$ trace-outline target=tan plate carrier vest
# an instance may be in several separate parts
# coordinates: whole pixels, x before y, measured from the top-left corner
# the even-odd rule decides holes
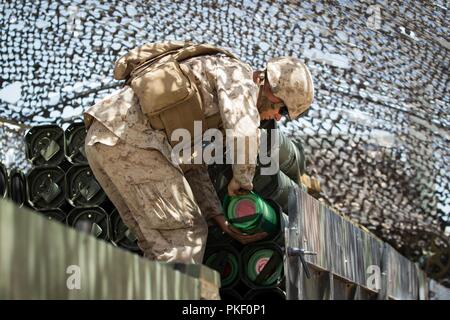
[[[172,142],[170,138],[174,130],[180,128],[187,129],[194,139],[194,121],[202,121],[202,134],[209,128],[221,129],[222,121],[219,113],[208,117],[204,117],[202,100],[191,71],[187,66],[179,65],[181,61],[194,57],[222,53],[232,58],[237,59],[234,55],[223,49],[205,44],[195,44],[191,42],[175,41],[171,42],[155,43],[145,45],[132,50],[117,61],[114,71],[114,78],[118,80],[126,80],[126,84],[130,85],[138,98],[142,111],[148,118],[153,129],[164,130],[172,146],[178,142]]]

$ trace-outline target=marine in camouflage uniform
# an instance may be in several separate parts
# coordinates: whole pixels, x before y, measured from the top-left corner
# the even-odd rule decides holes
[[[119,212],[124,222],[136,236],[139,244],[146,257],[159,260],[193,263],[201,263],[203,256],[207,234],[206,220],[222,213],[220,203],[208,174],[206,165],[196,165],[184,175],[178,164],[171,160],[171,147],[164,132],[151,129],[146,117],[140,109],[138,100],[129,85],[105,98],[85,112],[86,125],[89,129],[86,139],[86,152],[89,163],[95,176]],[[256,138],[259,134],[259,115],[256,105],[258,86],[253,82],[252,69],[248,64],[220,55],[195,57],[183,62],[192,70],[203,100],[205,116],[221,112],[224,128],[229,129],[237,136],[252,136]],[[255,164],[237,164],[233,168],[234,177],[244,186],[251,190]],[[257,155],[253,154],[254,163]]]
[[[86,155],[95,176],[119,212],[124,222],[138,240],[138,244],[147,258],[169,262],[202,263],[207,235],[207,220],[223,215],[220,203],[208,174],[206,165],[193,165],[184,174],[177,162],[173,161],[171,155],[172,148],[164,132],[152,129],[147,118],[142,112],[138,100],[131,87],[125,86],[121,89],[103,99],[85,112],[85,123],[88,130],[86,138]],[[252,68],[247,64],[224,55],[220,54],[190,58],[182,62],[192,71],[203,102],[205,116],[220,113],[223,126],[232,137],[248,137],[259,143],[259,128],[260,118],[257,106],[259,87],[255,81]],[[246,190],[251,190],[255,167],[257,153],[248,153],[244,164],[233,164],[233,178],[239,186]]]

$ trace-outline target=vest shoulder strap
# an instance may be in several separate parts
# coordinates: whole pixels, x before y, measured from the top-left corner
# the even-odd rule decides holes
[[[114,73],[114,78],[117,80],[124,80],[145,70],[145,68],[170,55],[175,61],[180,62],[193,57],[216,54],[222,53],[223,54],[234,59],[238,59],[236,56],[227,50],[207,44],[197,44],[187,41],[168,41],[170,42],[153,43],[147,44],[133,49],[125,55],[118,59],[115,64]]]
[[[175,52],[180,49],[191,45],[191,43],[186,41],[167,41],[169,42],[149,43],[131,50],[126,54],[122,56],[116,61],[114,71],[114,78],[117,80],[123,80],[128,78],[133,70],[147,61],[152,60],[156,60],[160,56],[170,52]]]
[[[218,54],[221,53],[225,55],[234,59],[239,59],[235,55],[228,51],[224,49],[210,45],[206,44],[200,44],[196,45],[192,45],[181,49],[174,55],[174,59],[180,62],[187,59],[199,56]]]

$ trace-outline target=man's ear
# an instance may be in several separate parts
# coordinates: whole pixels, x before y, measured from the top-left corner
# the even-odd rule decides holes
[[[261,85],[264,80],[264,72],[258,70],[253,73],[253,78],[254,82],[258,85]]]
[[[263,91],[266,96],[269,96],[271,93],[273,96],[273,93],[270,86],[269,82],[266,79],[264,82]]]

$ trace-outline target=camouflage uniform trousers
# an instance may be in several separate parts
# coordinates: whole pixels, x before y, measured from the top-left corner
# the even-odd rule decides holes
[[[158,150],[137,148],[120,140],[113,147],[100,143],[92,145],[86,145],[86,154],[93,173],[109,198],[119,211],[121,218],[138,240],[138,244],[145,256],[150,259],[171,262],[192,263],[201,264],[203,258],[208,230],[206,222],[196,202],[191,188],[183,174],[172,165]]]

